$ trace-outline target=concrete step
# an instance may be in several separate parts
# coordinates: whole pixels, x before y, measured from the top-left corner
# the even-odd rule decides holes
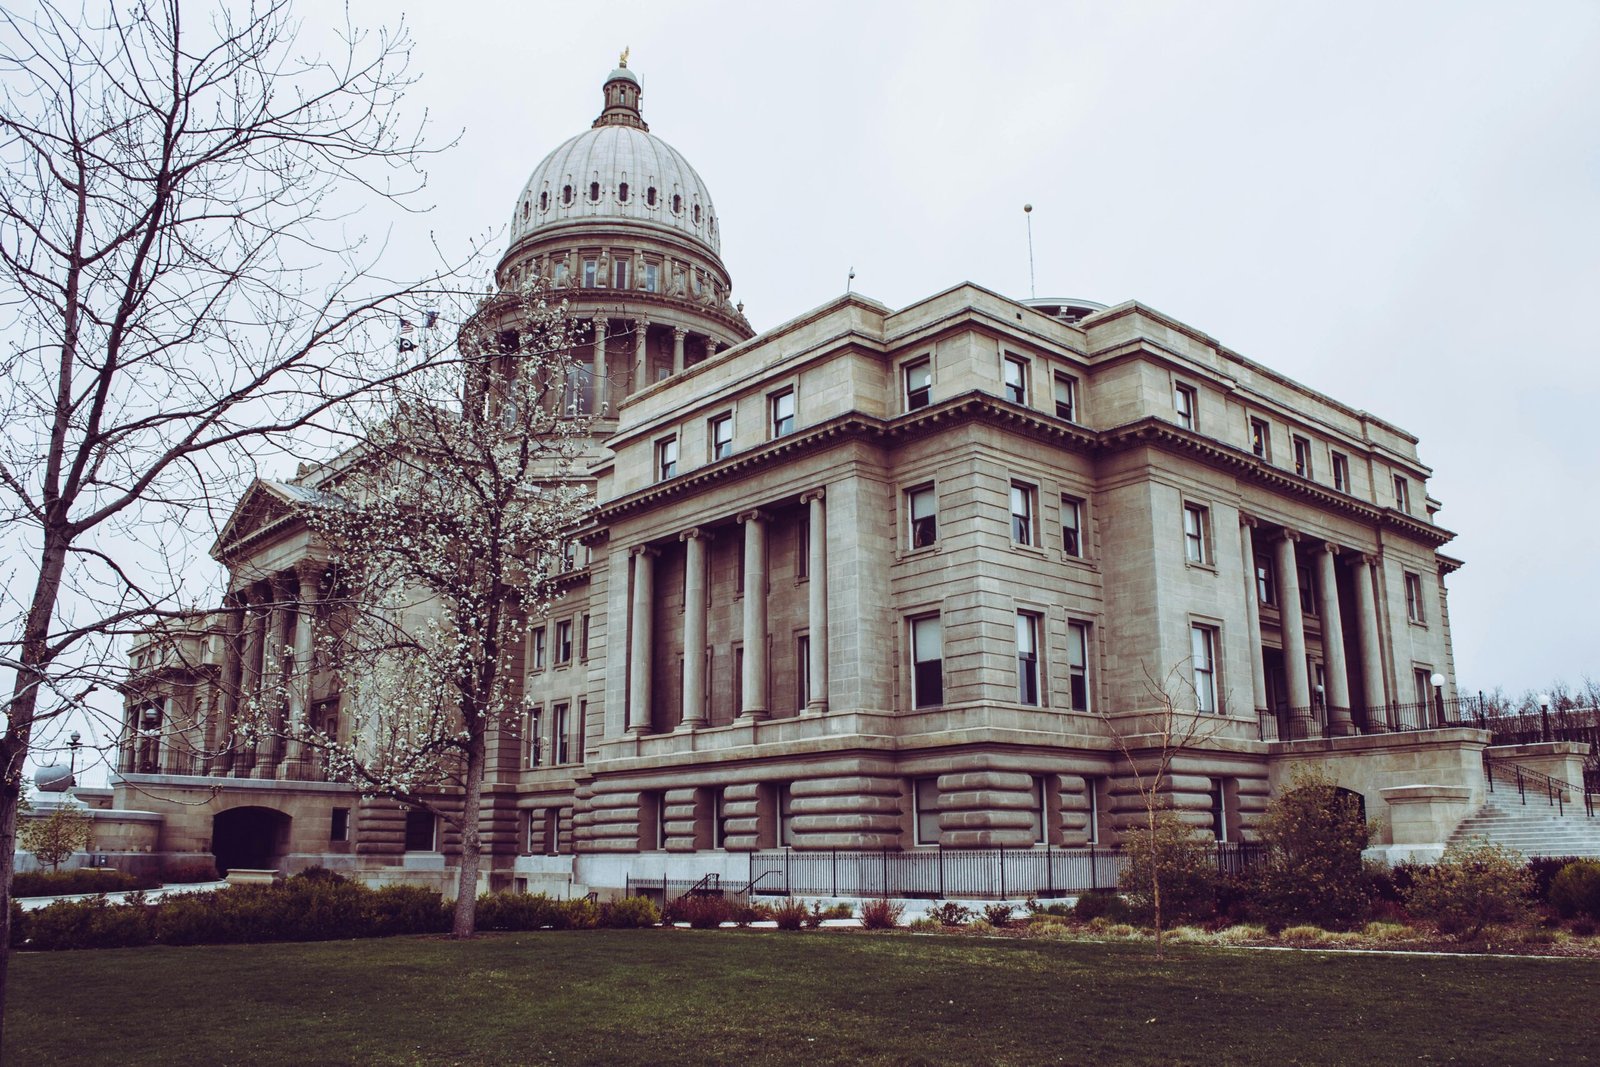
[[[1600,856],[1600,819],[1589,818],[1580,806],[1575,814],[1569,806],[1565,814],[1542,800],[1526,804],[1496,796],[1486,805],[1462,821],[1450,838],[1451,843],[1461,843],[1475,837],[1482,837],[1528,856]]]

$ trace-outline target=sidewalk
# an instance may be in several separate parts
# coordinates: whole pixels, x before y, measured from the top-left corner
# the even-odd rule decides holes
[[[88,900],[103,895],[109,903],[124,903],[134,891],[121,891],[102,894],[89,893],[42,897],[24,897],[14,898],[24,911],[38,910],[60,901],[74,902]],[[229,884],[225,880],[211,882],[166,884],[156,889],[144,891],[145,901],[155,901],[165,896],[197,892],[209,892],[224,888]]]

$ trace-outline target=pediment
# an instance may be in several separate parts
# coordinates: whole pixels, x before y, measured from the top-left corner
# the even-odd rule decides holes
[[[223,561],[238,554],[252,539],[291,520],[297,507],[315,501],[321,494],[297,485],[265,479],[256,479],[241,496],[210,552],[213,558]]]

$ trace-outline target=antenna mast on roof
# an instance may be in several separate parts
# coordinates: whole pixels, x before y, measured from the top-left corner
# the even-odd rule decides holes
[[[850,267],[847,279],[847,295],[850,295],[853,289],[853,281],[856,276],[853,266]]]
[[[1031,213],[1033,209],[1031,203],[1026,203],[1023,208],[1027,222],[1029,268],[1030,276],[1030,299],[1036,298],[1033,246],[1031,224]]]

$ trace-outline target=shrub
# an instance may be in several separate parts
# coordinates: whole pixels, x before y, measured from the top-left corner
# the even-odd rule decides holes
[[[932,919],[945,927],[960,927],[965,925],[973,919],[973,913],[970,909],[950,901],[946,901],[931,907],[928,912],[928,918]]]
[[[86,893],[102,893],[159,888],[160,883],[157,879],[141,878],[121,871],[85,868],[58,872],[25,872],[14,875],[12,894],[17,897],[70,895]]]
[[[742,928],[755,921],[765,921],[773,919],[773,909],[766,905],[758,902],[750,902],[740,903],[735,901],[730,903],[731,920]]]
[[[178,884],[186,884],[220,880],[220,876],[214,863],[209,860],[170,861],[161,868],[160,879],[163,883]]]
[[[689,894],[677,898],[668,904],[665,914],[667,922],[684,922],[696,929],[714,929],[720,927],[723,922],[732,920],[735,910],[731,902],[721,896],[706,894]]]
[[[345,883],[349,881],[343,875],[318,865],[314,865],[304,869],[286,880],[290,882],[315,883]]]
[[[1564,865],[1549,883],[1547,899],[1558,915],[1565,919],[1583,916],[1593,919],[1600,919],[1600,862],[1592,860],[1575,860]]]
[[[1072,916],[1081,922],[1089,922],[1098,917],[1103,917],[1110,921],[1119,922],[1127,919],[1128,907],[1117,893],[1110,891],[1092,891],[1079,896],[1072,909]]]
[[[854,917],[854,909],[848,904],[840,902],[825,908],[818,902],[813,903],[813,926],[824,920],[835,919],[849,919]]]
[[[498,893],[479,896],[476,917],[478,930],[524,931],[551,928],[560,929],[566,925],[560,902],[542,893]]]
[[[149,908],[141,899],[125,904],[110,904],[102,897],[83,901],[55,903],[25,915],[24,947],[41,950],[130,947],[148,944],[152,939]]]
[[[403,885],[391,885],[372,891],[373,932],[365,936],[388,936],[402,934],[436,933],[447,932],[451,925],[451,908],[438,893],[421,886]]]
[[[650,899],[638,896],[603,902],[599,908],[599,925],[608,928],[643,928],[657,926],[661,920],[661,913]]]
[[[900,904],[884,899],[873,899],[863,904],[861,910],[861,923],[867,929],[892,929],[898,925],[904,909]]]
[[[1163,925],[1208,918],[1214,911],[1216,873],[1209,843],[1188,826],[1170,808],[1155,811],[1154,828],[1142,825],[1132,828],[1125,837],[1125,854],[1128,859],[1119,882],[1134,917],[1144,923],[1155,918],[1155,884],[1159,884]]]
[[[1406,905],[1414,914],[1433,920],[1443,933],[1468,939],[1477,937],[1489,923],[1516,921],[1524,915],[1532,880],[1519,854],[1478,837],[1469,843],[1450,845],[1439,862],[1419,875],[1406,897]]]
[[[1012,905],[1003,902],[988,905],[984,908],[983,919],[991,928],[1002,929],[1010,928],[1014,922],[1014,909]]]
[[[1370,900],[1371,884],[1363,868],[1362,853],[1371,840],[1371,826],[1363,819],[1356,796],[1340,791],[1331,778],[1316,770],[1296,769],[1289,787],[1270,802],[1261,829],[1268,851],[1267,863],[1254,875],[1254,903],[1270,930],[1292,924],[1311,924],[1322,928],[1345,929],[1362,919]]]
[[[780,930],[799,930],[808,925],[811,915],[808,906],[803,902],[790,898],[776,905],[773,909],[773,916]]]
[[[1030,898],[1024,903],[1031,917],[1046,915],[1060,917],[1067,917],[1075,915],[1074,905],[1070,905],[1064,902],[1059,902],[1048,905],[1041,905],[1036,899]]]
[[[1579,937],[1593,937],[1600,927],[1595,920],[1587,917],[1582,917],[1572,921],[1569,928],[1572,934]]]
[[[1568,865],[1579,861],[1580,857],[1568,856],[1564,857],[1533,857],[1528,860],[1526,868],[1532,880],[1531,896],[1536,902],[1549,903],[1551,887],[1556,875]]]

